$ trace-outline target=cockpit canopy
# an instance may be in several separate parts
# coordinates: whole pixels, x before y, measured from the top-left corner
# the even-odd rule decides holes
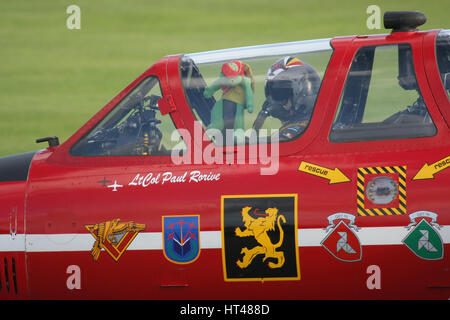
[[[188,54],[169,60],[160,60],[166,63],[178,63],[181,72],[170,75],[178,79],[158,79],[158,73],[148,73],[92,128],[72,146],[70,153],[74,156],[140,156],[145,155],[168,156],[175,153],[183,154],[188,147],[174,122],[172,111],[184,109],[191,112],[196,123],[205,130],[207,136],[215,146],[251,144],[292,141],[302,136],[309,126],[326,71],[333,53],[330,39],[323,39],[237,48]],[[376,41],[376,45],[360,43],[356,45],[354,55],[348,68],[338,105],[329,106],[331,112],[336,110],[329,134],[329,141],[335,143],[429,137],[435,135],[437,131],[421,93],[415,68],[412,42],[404,41],[399,43]],[[436,60],[442,83],[450,98],[450,31],[439,32],[436,39]],[[188,104],[174,105],[167,111],[165,105],[172,100],[170,90],[180,90],[174,83],[181,83]],[[160,81],[167,82],[165,85],[172,89],[163,92]],[[231,139],[226,133],[232,130]]]
[[[320,40],[295,42],[280,44],[255,46],[190,54],[183,56],[180,66],[183,87],[190,107],[196,118],[205,128],[218,130],[222,132],[228,129],[241,130],[243,139],[240,141],[248,144],[250,135],[254,133],[258,136],[270,137],[272,132],[279,131],[279,141],[288,141],[298,138],[304,131],[309,123],[324,74],[332,54],[330,39]],[[224,84],[225,77],[221,72],[222,66],[231,61],[238,61],[246,66],[249,73],[243,76],[250,79],[252,90],[236,90],[240,86],[245,88],[244,81],[237,84]]]

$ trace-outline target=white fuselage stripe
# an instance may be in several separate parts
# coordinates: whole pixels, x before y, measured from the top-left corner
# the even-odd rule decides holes
[[[87,251],[91,250],[95,241],[94,237],[90,234],[86,233],[80,234],[29,234],[25,236],[24,234],[17,234],[14,238],[7,234],[0,235],[0,252],[14,252],[18,251],[35,252],[54,252]],[[355,232],[360,241],[361,245],[365,246],[378,245],[401,245],[403,240],[410,231],[404,227],[367,227]],[[163,250],[162,232],[140,232],[126,250]],[[327,233],[323,228],[312,228],[310,229],[302,228],[298,230],[298,247],[315,247],[320,246]],[[222,248],[222,236],[221,231],[202,231],[200,234],[200,247],[203,249],[218,249]],[[439,233],[444,244],[450,243],[450,226],[441,226]]]

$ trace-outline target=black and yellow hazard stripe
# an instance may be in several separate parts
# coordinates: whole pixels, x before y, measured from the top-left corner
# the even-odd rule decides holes
[[[395,215],[401,215],[406,214],[406,166],[388,166],[386,167],[373,167],[359,168],[357,175],[357,207],[358,215],[365,216]],[[384,174],[398,174],[398,207],[373,208],[369,209],[365,208],[365,175],[370,174],[379,174],[380,176]]]

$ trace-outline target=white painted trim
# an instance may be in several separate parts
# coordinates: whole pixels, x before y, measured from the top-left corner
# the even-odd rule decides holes
[[[91,234],[87,233],[80,234],[33,234],[27,235],[21,234],[17,234],[14,239],[8,234],[0,235],[0,252],[56,252],[87,251],[91,250],[95,240]],[[363,246],[380,245],[402,245],[402,241],[410,231],[400,225],[399,227],[375,227],[361,228],[356,234]],[[128,250],[162,250],[162,232],[140,232],[127,249]],[[317,247],[325,237],[326,233],[324,228],[300,228],[298,231],[298,247]],[[222,248],[222,238],[221,231],[202,231],[200,234],[200,247],[203,249],[218,249]],[[450,226],[446,225],[440,228],[439,233],[444,244],[450,244]]]
[[[12,236],[8,234],[4,234],[0,235],[0,252],[10,252],[21,251],[25,251],[25,235],[23,234],[16,234],[14,238]]]

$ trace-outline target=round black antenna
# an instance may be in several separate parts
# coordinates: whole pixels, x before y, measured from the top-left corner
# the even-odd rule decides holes
[[[384,22],[384,27],[387,29],[392,29],[392,32],[399,32],[418,31],[417,27],[423,25],[427,20],[426,16],[422,12],[414,11],[386,11],[383,18]]]

